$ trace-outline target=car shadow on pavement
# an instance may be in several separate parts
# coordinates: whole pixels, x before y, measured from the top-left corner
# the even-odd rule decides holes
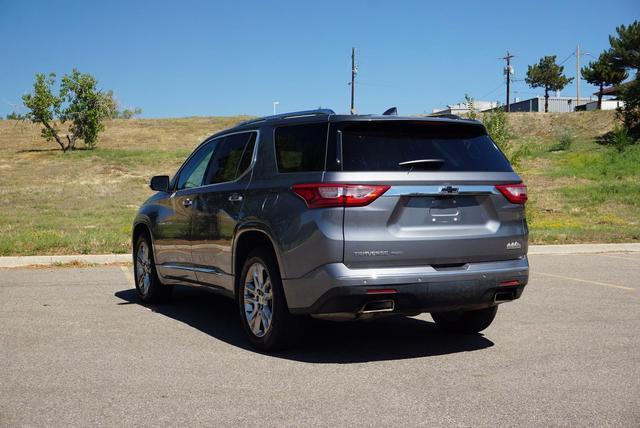
[[[316,320],[309,320],[305,326],[305,333],[301,343],[293,349],[264,355],[308,363],[356,363],[426,357],[479,350],[493,346],[493,342],[480,334],[463,336],[451,336],[440,331],[434,323],[420,319],[398,316],[394,316],[367,322],[347,322],[341,323]],[[118,304],[140,304],[158,313],[189,325],[211,336],[237,347],[254,352],[245,338],[235,304],[230,299],[197,288],[176,286],[171,302],[160,304],[145,304],[138,298],[135,288],[116,292],[115,296],[125,301]]]

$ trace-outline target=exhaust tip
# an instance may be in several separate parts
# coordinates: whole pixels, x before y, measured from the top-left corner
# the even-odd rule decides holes
[[[395,300],[377,300],[371,301],[366,303],[360,311],[360,313],[364,314],[369,313],[390,312],[394,311],[395,307]]]
[[[512,301],[515,299],[515,293],[512,291],[506,291],[502,292],[496,292],[496,293],[494,297],[494,302],[496,303]]]

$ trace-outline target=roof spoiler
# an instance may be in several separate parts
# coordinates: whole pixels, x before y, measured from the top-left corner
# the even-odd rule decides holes
[[[267,116],[246,121],[240,123],[236,126],[242,126],[250,124],[264,122],[269,120],[284,119],[288,119],[304,117],[321,116],[326,116],[335,115],[334,111],[330,109],[318,109],[314,110],[309,110],[292,112],[275,115]]]

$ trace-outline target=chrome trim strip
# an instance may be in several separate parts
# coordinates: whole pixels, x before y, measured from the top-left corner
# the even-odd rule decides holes
[[[453,195],[476,194],[499,194],[495,186],[489,185],[435,185],[413,186],[394,185],[386,192],[381,196],[414,196],[437,195]],[[452,193],[442,190],[448,187],[453,187],[457,189],[457,191]]]
[[[210,274],[223,275],[228,275],[223,271],[214,267],[190,266],[168,263],[164,264],[161,264],[157,266],[168,269],[186,270],[187,271],[206,273]]]
[[[438,270],[431,265],[404,267],[364,268],[349,268],[345,265],[341,263],[333,263],[323,266],[323,269],[329,272],[329,276],[341,280],[363,280],[388,279],[392,278],[405,281],[407,280],[412,281],[415,277],[432,278],[443,278],[455,276],[470,276],[476,274],[489,274],[501,272],[520,271],[528,271],[529,265],[525,255],[521,258],[501,261],[479,262],[471,262],[467,263],[464,269],[452,269]]]

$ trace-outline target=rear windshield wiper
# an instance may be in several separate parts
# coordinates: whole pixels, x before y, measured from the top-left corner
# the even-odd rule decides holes
[[[421,159],[406,161],[398,163],[398,166],[403,167],[413,168],[420,169],[438,169],[445,163],[444,159],[439,159],[436,158],[432,159]]]

